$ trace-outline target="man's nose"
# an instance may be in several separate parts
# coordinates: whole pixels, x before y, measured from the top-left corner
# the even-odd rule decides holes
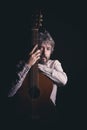
[[[44,47],[42,52],[45,56],[46,52],[46,49]]]

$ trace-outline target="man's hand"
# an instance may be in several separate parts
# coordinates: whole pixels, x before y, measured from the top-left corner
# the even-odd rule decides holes
[[[31,52],[30,51],[29,58],[27,64],[30,66],[28,67],[32,67],[40,58],[41,52],[38,48],[37,50],[38,46],[37,43]]]

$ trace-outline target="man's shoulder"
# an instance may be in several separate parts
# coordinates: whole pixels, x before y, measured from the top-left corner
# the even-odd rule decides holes
[[[61,62],[57,59],[53,60],[51,59],[50,58],[49,63],[54,64],[59,64],[60,66]]]

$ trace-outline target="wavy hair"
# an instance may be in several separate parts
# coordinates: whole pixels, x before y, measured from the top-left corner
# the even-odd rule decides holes
[[[53,39],[49,33],[49,32],[45,30],[44,32],[39,32],[39,43],[41,46],[42,42],[46,43],[44,42],[49,42],[49,43],[52,47],[52,53],[54,50],[55,43]]]

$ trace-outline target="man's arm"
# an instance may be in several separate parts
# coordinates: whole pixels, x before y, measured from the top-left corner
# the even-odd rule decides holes
[[[23,64],[22,68],[17,74],[18,79],[14,82],[12,83],[12,87],[9,92],[8,97],[11,97],[15,95],[18,90],[21,86],[26,76],[30,69],[37,61],[38,60],[40,59],[40,54],[41,56],[40,50],[37,50],[36,52],[36,50],[38,46],[37,43],[32,50],[29,55],[29,58],[26,64],[24,61],[24,66]],[[20,70],[20,64],[19,64],[17,66]]]
[[[38,66],[41,71],[43,71],[43,73],[55,82],[59,84],[65,85],[67,82],[67,76],[65,72],[64,72],[60,62],[57,60],[55,60],[53,64],[53,65],[52,69],[51,67],[47,67],[46,65],[39,64]]]
[[[17,78],[16,80],[12,82],[12,86],[8,94],[8,97],[11,97],[15,95],[18,90],[21,86],[26,76],[30,69],[30,68],[26,63],[23,67],[23,69],[17,73],[18,80]]]

